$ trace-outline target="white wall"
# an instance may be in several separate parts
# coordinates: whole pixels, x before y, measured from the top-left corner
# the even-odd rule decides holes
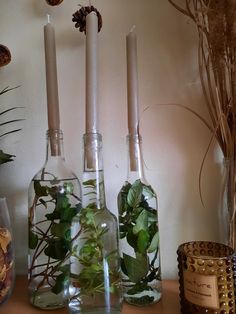
[[[201,121],[188,111],[176,106],[161,106],[157,105],[172,103],[186,105],[207,118],[207,114],[203,99],[198,75],[197,56],[197,36],[195,28],[187,18],[180,14],[165,0],[92,0],[93,5],[102,13],[104,26],[99,34],[99,108],[100,130],[103,135],[104,151],[104,161],[107,201],[108,207],[117,214],[116,196],[125,178],[126,172],[126,150],[125,137],[127,132],[126,101],[126,72],[125,37],[132,25],[136,25],[138,45],[139,89],[141,110],[141,130],[143,137],[144,156],[146,163],[146,176],[158,194],[161,241],[162,270],[164,278],[175,278],[177,274],[176,249],[181,242],[200,239],[219,240],[217,213],[219,198],[219,154],[215,148],[211,149],[203,170],[202,185],[205,208],[201,205],[198,187],[199,169],[211,135]],[[7,66],[0,69],[0,87],[22,85],[19,89],[1,98],[1,103],[5,107],[19,105],[25,108],[18,111],[18,116],[26,119],[19,124],[24,128],[20,133],[5,138],[0,144],[5,150],[17,156],[14,162],[0,167],[0,194],[7,197],[14,230],[18,273],[25,273],[27,268],[27,190],[30,180],[43,164],[45,156],[45,134],[47,127],[45,78],[43,36],[43,26],[46,22],[46,14],[50,12],[56,32],[57,54],[61,123],[64,134],[65,154],[69,166],[80,176],[82,165],[82,135],[84,131],[85,77],[85,35],[76,30],[71,20],[72,13],[79,9],[78,2],[87,6],[88,1],[66,0],[58,7],[49,7],[44,0],[1,0],[0,15],[1,44],[7,45],[12,53],[12,62]]]

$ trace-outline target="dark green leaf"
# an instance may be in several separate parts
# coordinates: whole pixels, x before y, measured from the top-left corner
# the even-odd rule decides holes
[[[137,298],[129,298],[129,302],[132,304],[140,305],[141,306],[153,303],[154,299],[153,295],[152,297],[151,297],[147,295]]]
[[[141,230],[138,234],[138,238],[137,243],[138,251],[141,253],[145,253],[146,251],[146,249],[149,243],[149,233],[147,231],[143,230]]]
[[[128,272],[125,265],[124,260],[125,259],[121,258],[121,269],[123,273],[127,276],[128,276]]]
[[[55,220],[60,219],[60,213],[59,212],[54,210],[52,213],[48,214],[45,215],[45,217],[49,220]]]
[[[138,250],[137,245],[137,235],[134,234],[132,230],[132,229],[128,231],[127,236],[127,241],[132,248],[136,251]]]
[[[54,223],[53,224],[51,228],[51,234],[57,237],[61,238],[65,238],[66,233],[69,229],[70,231],[70,224],[68,223],[62,222],[64,223],[58,223],[60,224]]]
[[[139,231],[143,230],[147,231],[148,229],[148,212],[145,210],[143,210],[139,215],[137,219],[136,218],[136,223],[134,227],[133,226],[133,230],[134,234],[138,234]]]
[[[45,208],[47,208],[47,204],[45,200],[44,202],[44,199],[40,198],[39,201],[39,202],[45,206]]]
[[[152,253],[153,252],[158,248],[159,244],[159,232],[156,232],[156,233],[152,239],[150,245],[147,250],[148,253]]]
[[[29,231],[29,248],[31,249],[35,249],[37,247],[38,241],[38,236],[30,230]]]
[[[57,260],[61,260],[64,259],[68,251],[68,242],[63,239],[57,239],[59,238],[50,240],[48,245],[45,249],[44,251],[45,255]]]
[[[92,179],[90,180],[84,181],[82,184],[87,187],[87,186],[90,187],[96,188],[96,179]]]
[[[58,294],[64,290],[68,284],[69,277],[63,273],[57,276],[55,285],[53,286],[51,290],[54,294]]]
[[[146,284],[148,283],[137,283],[137,284],[132,287],[132,288],[127,291],[127,294],[132,295],[136,295],[134,294],[140,293],[144,291],[148,291],[153,289]]]
[[[145,197],[145,199],[150,199],[156,197],[156,195],[154,191],[150,185],[149,186],[147,185],[143,185],[143,194]]]
[[[63,211],[62,211],[61,215],[61,219],[64,223],[65,222],[71,223],[73,218],[74,217],[75,217],[78,212],[77,208],[67,207],[69,208],[67,208]]]
[[[12,161],[13,161],[13,157],[14,157],[16,156],[5,153],[1,150],[0,151],[0,164],[6,163]]]
[[[34,181],[34,188],[36,196],[39,197],[48,196],[47,187],[45,186],[41,186],[40,181],[36,181],[38,180]]]
[[[140,203],[142,195],[142,192],[143,186],[140,180],[136,180],[129,190],[127,197],[127,202],[129,206],[134,207],[138,206],[139,202]]]
[[[145,277],[148,271],[148,264],[147,257],[137,253],[135,258],[125,254],[123,254],[124,263],[127,271],[128,275],[129,278],[132,282],[137,283],[144,277]]]

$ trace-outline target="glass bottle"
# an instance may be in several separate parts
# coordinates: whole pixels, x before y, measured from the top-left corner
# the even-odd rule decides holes
[[[15,277],[15,264],[14,249],[12,233],[10,220],[6,198],[0,198],[0,305],[4,303],[8,299],[11,294],[14,285]]]
[[[46,161],[42,169],[35,175],[30,184],[29,191],[29,214],[28,218],[29,228],[29,245],[28,268],[28,279],[29,283],[28,288],[29,298],[32,305],[41,309],[55,309],[63,307],[67,304],[69,289],[69,279],[71,248],[72,239],[71,236],[71,228],[72,220],[79,210],[81,206],[81,189],[79,181],[75,175],[70,171],[66,165],[63,153],[63,135],[61,130],[47,130],[47,144]]]
[[[116,217],[107,209],[105,199],[104,180],[102,158],[102,136],[98,133],[89,133],[84,135],[84,166],[82,190],[82,200],[83,208],[74,220],[74,234],[80,234],[74,241],[71,262],[71,279],[70,294],[71,298],[69,303],[70,313],[109,314],[121,313],[122,296],[121,292],[120,265],[118,245],[118,226]]]
[[[157,210],[157,198],[155,192],[147,182],[144,176],[141,146],[141,136],[137,134],[127,136],[128,152],[128,175],[127,180],[122,187],[118,195],[119,224],[120,244],[121,265],[122,273],[122,282],[124,293],[124,300],[129,303],[134,305],[141,306],[151,304],[160,300],[161,296],[161,278],[159,240],[158,215]]]

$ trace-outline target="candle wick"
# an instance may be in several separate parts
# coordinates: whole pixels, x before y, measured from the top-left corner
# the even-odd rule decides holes
[[[137,25],[133,25],[130,30],[130,34],[131,33],[135,30],[136,26]]]
[[[47,14],[47,22],[50,23],[50,14]]]

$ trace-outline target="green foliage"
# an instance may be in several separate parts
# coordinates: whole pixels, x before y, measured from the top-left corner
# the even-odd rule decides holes
[[[4,152],[1,149],[0,152],[0,164],[6,163],[12,161],[15,156]],[[13,120],[8,120],[0,123],[0,127],[3,126],[10,124],[16,124],[14,123],[24,120],[22,119],[11,119]],[[17,132],[21,130],[21,129],[16,128],[18,129],[11,129],[10,131],[6,131],[2,133],[0,133],[0,138],[13,133]],[[13,90],[19,87],[19,86],[11,88],[7,87],[0,91],[0,96]],[[13,107],[8,109],[0,112],[0,116],[3,116],[9,112],[17,109],[22,107]]]
[[[29,218],[29,248],[34,251],[32,252],[33,256],[30,271],[31,276],[33,269],[37,269],[36,259],[39,255],[43,254],[48,257],[48,261],[44,266],[44,270],[33,276],[44,276],[44,280],[48,280],[49,276],[54,279],[54,284],[51,291],[56,294],[60,293],[68,283],[69,277],[69,259],[71,255],[71,246],[72,242],[71,235],[71,224],[73,219],[77,214],[81,207],[80,201],[73,193],[73,184],[70,182],[64,182],[61,186],[59,180],[55,178],[53,182],[58,184],[54,185],[44,185],[43,181],[35,180],[34,185],[35,198],[33,208],[34,212],[45,210],[45,220],[34,222],[31,216]],[[78,202],[76,207],[72,207],[69,200],[75,196]],[[50,208],[50,213],[48,213],[47,208]]]
[[[132,185],[127,182],[122,188],[118,196],[119,220],[119,225],[120,237],[124,242],[124,238],[134,251],[135,255],[131,256],[123,253],[123,257],[121,260],[121,269],[126,278],[128,278],[132,284],[126,294],[134,295],[152,289],[149,283],[156,279],[159,279],[159,267],[155,268],[155,262],[157,258],[159,247],[159,234],[157,222],[157,214],[155,209],[149,206],[149,200],[156,198],[155,193],[151,187],[142,183],[140,180],[136,180]],[[146,295],[139,299],[140,305],[143,303],[150,303],[154,300]],[[150,253],[154,253],[154,257],[150,261]]]
[[[83,243],[82,246],[75,246],[72,253],[77,259],[80,265],[80,272],[76,274],[72,274],[72,277],[75,278],[79,285],[80,289],[80,295],[75,297],[86,295],[92,295],[95,293],[104,293],[105,289],[104,283],[105,277],[108,276],[110,293],[117,291],[117,282],[119,278],[119,274],[117,269],[110,265],[117,265],[117,261],[119,257],[117,250],[110,252],[106,252],[104,245],[104,236],[107,236],[108,229],[105,224],[101,224],[99,217],[103,209],[98,209],[95,201],[85,207],[81,209],[78,215],[79,222],[81,229],[80,243]],[[96,180],[88,180],[82,183],[89,191],[86,195],[96,195]],[[108,268],[108,274],[106,271]]]

